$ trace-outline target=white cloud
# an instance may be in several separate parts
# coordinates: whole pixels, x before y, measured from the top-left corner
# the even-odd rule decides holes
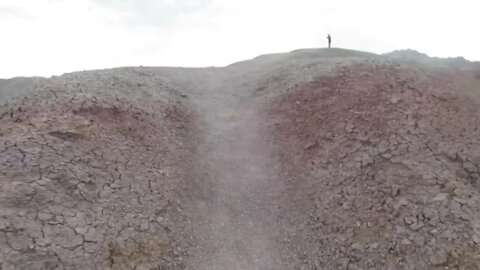
[[[319,0],[249,0],[235,1],[213,0],[19,0],[0,0],[0,31],[2,38],[0,45],[0,78],[23,75],[49,75],[78,70],[130,65],[156,65],[199,66],[224,65],[265,53],[288,51],[300,48],[325,46],[327,33],[332,33],[334,46],[370,51],[379,53],[402,48],[413,48],[435,56],[452,56],[463,55],[470,59],[480,60],[480,39],[475,33],[477,24],[476,12],[480,6],[475,0],[458,0],[453,3],[447,0],[427,1],[407,0],[403,1],[383,0],[358,1],[352,0],[325,1]]]

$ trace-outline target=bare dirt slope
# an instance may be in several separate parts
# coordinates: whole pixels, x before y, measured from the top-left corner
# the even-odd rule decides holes
[[[0,193],[0,254],[2,269],[132,269],[139,265],[150,268],[179,269],[183,267],[182,246],[186,239],[183,235],[189,220],[182,214],[177,193],[184,182],[196,177],[193,168],[196,152],[196,135],[195,116],[188,108],[188,103],[178,90],[170,88],[146,71],[126,69],[107,71],[76,73],[49,80],[30,93],[25,94],[2,108],[1,118]]]
[[[221,68],[192,69],[176,68],[125,68],[69,74],[43,81],[31,90],[2,106],[0,123],[0,269],[381,269],[479,269],[480,217],[478,179],[480,145],[477,70],[471,67],[467,70],[432,69],[412,63],[404,65],[378,55],[339,49],[307,49],[285,54],[267,55]]]
[[[466,97],[450,91],[451,84],[420,71],[392,64],[366,61],[342,68],[333,74],[320,77],[270,101],[264,112],[271,120],[270,129],[287,181],[280,212],[285,213],[284,222],[285,235],[289,235],[284,244],[292,250],[299,246],[303,247],[292,259],[297,260],[297,265],[305,265],[310,269],[442,269],[446,267],[457,269],[478,269],[479,216],[478,161],[480,150],[478,123],[480,112],[477,104]]]

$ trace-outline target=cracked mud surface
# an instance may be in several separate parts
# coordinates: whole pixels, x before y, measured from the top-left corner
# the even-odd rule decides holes
[[[424,72],[392,64],[367,61],[339,69],[334,74],[321,77],[272,100],[264,113],[270,116],[271,122],[270,128],[274,138],[287,182],[280,213],[288,213],[282,216],[287,239],[284,243],[289,251],[302,246],[292,258],[296,265],[305,265],[306,269],[438,269],[475,269],[479,267],[479,170],[480,163],[479,116],[478,104],[451,91],[452,84],[439,78],[433,78]]]
[[[3,269],[131,269],[137,266],[179,268],[183,266],[182,253],[178,240],[186,223],[175,193],[180,183],[195,176],[189,171],[195,154],[194,119],[178,93],[144,74],[131,74],[129,70],[112,72],[84,73],[67,75],[50,81],[34,92],[3,108],[0,164],[0,201],[1,205],[0,228],[0,251]],[[136,94],[128,93],[135,82]],[[122,77],[122,73],[128,73],[130,78]]]
[[[268,55],[222,68],[193,69],[171,68],[127,68],[75,73],[40,81],[31,89],[4,104],[0,111],[0,269],[312,269],[479,269],[480,226],[479,191],[480,158],[479,105],[480,89],[476,71],[427,71],[363,53],[332,49],[295,51],[289,54]]]

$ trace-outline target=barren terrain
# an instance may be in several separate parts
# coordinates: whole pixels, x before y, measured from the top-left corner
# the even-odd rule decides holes
[[[480,130],[480,68],[477,63],[425,58],[409,51],[384,56],[339,49],[307,49],[284,54],[267,55],[221,68],[198,68],[134,67],[73,73],[49,79],[21,79],[0,81],[0,180],[0,269],[310,269],[480,269]]]

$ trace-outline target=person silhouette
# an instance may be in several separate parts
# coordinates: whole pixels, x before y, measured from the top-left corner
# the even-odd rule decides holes
[[[331,37],[329,33],[327,37],[328,43],[328,48],[331,48]]]

